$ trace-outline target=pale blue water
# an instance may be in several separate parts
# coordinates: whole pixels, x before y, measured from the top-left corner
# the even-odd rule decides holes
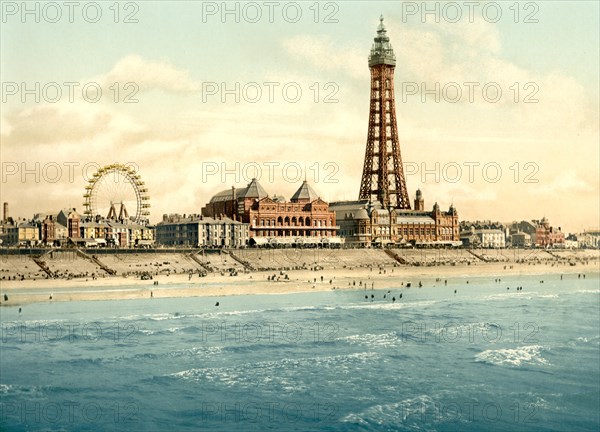
[[[453,280],[446,286],[398,289],[383,298],[387,291],[367,291],[376,301],[364,300],[364,290],[285,295],[43,304],[25,306],[20,316],[16,308],[0,308],[2,327],[0,363],[1,431],[49,430],[146,430],[150,431],[243,430],[306,430],[351,431],[374,430],[480,431],[485,430],[520,431],[541,430],[568,431],[599,430],[600,378],[600,311],[598,275],[588,275],[585,280],[569,274],[562,282],[558,276],[504,277],[500,284],[488,279]]]

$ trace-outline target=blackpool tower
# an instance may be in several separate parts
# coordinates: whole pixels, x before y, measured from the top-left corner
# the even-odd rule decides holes
[[[359,199],[368,199],[372,201],[379,201],[384,208],[411,209],[405,181],[398,137],[395,109],[394,84],[394,73],[396,58],[391,45],[381,16],[377,32],[369,58],[369,66],[371,74],[370,110],[367,141],[363,171],[360,189]]]

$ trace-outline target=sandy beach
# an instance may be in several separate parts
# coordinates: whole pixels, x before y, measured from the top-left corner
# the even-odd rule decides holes
[[[455,256],[450,260],[440,260],[439,251],[432,261],[426,261],[422,252],[418,257],[423,260],[417,265],[401,264],[381,251],[337,251],[314,261],[302,262],[295,257],[294,266],[277,259],[277,254],[261,255],[248,253],[242,258],[212,257],[201,265],[213,269],[202,276],[198,268],[185,268],[192,260],[170,257],[171,262],[160,256],[161,262],[180,265],[177,273],[177,268],[153,272],[151,280],[142,280],[135,270],[118,275],[96,274],[92,277],[54,278],[33,278],[21,280],[0,280],[0,300],[3,306],[18,306],[39,302],[113,300],[152,298],[243,295],[248,294],[277,294],[332,290],[336,289],[347,290],[395,289],[406,288],[408,283],[412,288],[438,286],[446,282],[450,286],[465,286],[469,278],[487,278],[491,280],[516,275],[540,275],[540,280],[576,274],[591,274],[599,272],[598,251],[588,251],[584,254],[541,255],[528,255],[529,259],[498,259],[494,262],[486,262],[481,259],[463,260]],[[158,264],[156,255],[146,255],[130,268],[148,268],[149,262]],[[256,270],[256,262],[263,262],[269,266],[269,270]],[[79,261],[73,259],[69,264],[76,269],[80,267]],[[20,259],[20,268],[30,267],[24,260]],[[3,260],[3,270],[7,270],[7,261]],[[412,256],[405,254],[403,260],[408,261]]]

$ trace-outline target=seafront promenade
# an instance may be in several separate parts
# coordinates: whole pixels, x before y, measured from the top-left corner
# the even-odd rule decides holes
[[[101,249],[5,249],[0,254],[0,281],[13,281],[60,279],[80,279],[141,276],[145,274],[153,276],[184,274],[200,275],[245,273],[259,271],[338,269],[414,267],[466,266],[497,263],[509,264],[572,266],[598,262],[600,255],[599,250],[491,249],[244,249],[222,250],[174,249],[119,250]]]

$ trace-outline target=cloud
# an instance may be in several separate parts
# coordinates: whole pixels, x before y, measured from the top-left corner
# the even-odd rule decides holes
[[[584,192],[590,192],[595,189],[574,170],[567,170],[557,175],[552,182],[538,186],[537,191],[542,194],[555,196],[558,194],[579,193]]]
[[[9,149],[17,149],[22,146],[26,147],[62,143],[67,146],[80,145],[81,141],[90,140],[102,136],[114,135],[125,131],[130,132],[139,131],[142,126],[135,120],[129,116],[114,110],[108,106],[77,101],[72,103],[66,102],[34,106],[18,112],[8,114],[3,120],[11,125],[8,129],[3,131],[3,146]]]
[[[140,91],[159,90],[168,92],[183,93],[197,92],[200,88],[199,84],[190,78],[188,71],[180,69],[165,61],[153,61],[147,60],[138,55],[130,55],[117,62],[113,68],[106,74],[95,78],[94,81],[100,83],[104,89],[115,83],[125,83],[132,82],[139,86]]]
[[[7,136],[12,132],[13,128],[7,119],[3,116],[1,116],[0,119],[0,135]]]
[[[111,122],[111,114],[95,105],[85,110],[80,109],[68,104],[42,105],[26,109],[16,114],[8,115],[8,121],[11,125],[9,131],[4,132],[3,144],[8,147],[15,146],[24,146],[62,142],[70,142],[84,139],[88,139],[98,133],[107,129]]]
[[[361,48],[354,46],[341,46],[337,45],[330,39],[308,35],[298,35],[284,40],[283,45],[288,54],[293,58],[299,61],[306,62],[315,69],[346,75],[356,79],[368,79],[369,72],[366,66],[366,55]]]

